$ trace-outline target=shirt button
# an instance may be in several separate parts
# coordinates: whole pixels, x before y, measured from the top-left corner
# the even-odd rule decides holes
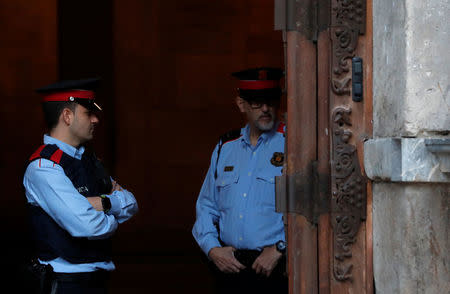
[[[239,240],[242,241],[244,239],[241,237],[239,237]]]
[[[250,172],[248,172],[248,176],[251,176],[252,173]]]
[[[242,219],[243,217],[242,213],[241,215],[240,213],[239,218]]]
[[[243,197],[246,197],[247,195],[247,193],[243,193]]]
[[[222,181],[222,185],[226,184],[224,183],[226,182]]]
[[[257,154],[255,153],[257,152],[253,152],[253,155]]]
[[[274,178],[272,178],[271,177],[270,182],[274,182]]]

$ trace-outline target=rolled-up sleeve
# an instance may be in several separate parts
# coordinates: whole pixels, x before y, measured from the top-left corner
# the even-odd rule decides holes
[[[113,215],[119,223],[123,223],[129,219],[138,212],[138,205],[136,200],[133,194],[129,191],[125,189],[120,190],[122,191],[115,191],[109,196],[111,203],[111,208],[108,214]]]

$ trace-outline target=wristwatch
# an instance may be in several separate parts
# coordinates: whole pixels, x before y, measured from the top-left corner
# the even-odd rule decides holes
[[[280,240],[275,244],[276,246],[276,250],[281,253],[284,254],[285,254],[286,250],[286,242],[282,240]]]
[[[101,197],[101,202],[103,207],[103,211],[106,213],[108,213],[111,208],[111,202],[108,196],[104,194],[99,196]]]

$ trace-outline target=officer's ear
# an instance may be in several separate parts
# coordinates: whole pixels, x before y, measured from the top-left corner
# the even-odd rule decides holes
[[[72,124],[74,117],[75,114],[74,113],[70,108],[65,107],[62,111],[60,117],[60,121],[61,121],[66,125],[68,126]]]
[[[241,97],[237,96],[236,99],[236,103],[241,113],[245,113],[244,101]]]

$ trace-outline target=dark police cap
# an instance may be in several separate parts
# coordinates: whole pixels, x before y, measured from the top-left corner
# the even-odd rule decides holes
[[[239,79],[239,84],[238,89],[240,97],[246,100],[255,100],[278,99],[281,97],[282,92],[280,84],[280,79],[284,76],[284,72],[281,68],[262,67],[258,68],[254,68],[232,73],[233,76]]]
[[[64,80],[36,89],[36,92],[40,94],[43,98],[42,102],[75,102],[85,107],[90,110],[95,111],[102,111],[101,107],[95,102],[95,91],[98,87],[100,83],[100,78],[88,78],[90,79],[70,80]]]

